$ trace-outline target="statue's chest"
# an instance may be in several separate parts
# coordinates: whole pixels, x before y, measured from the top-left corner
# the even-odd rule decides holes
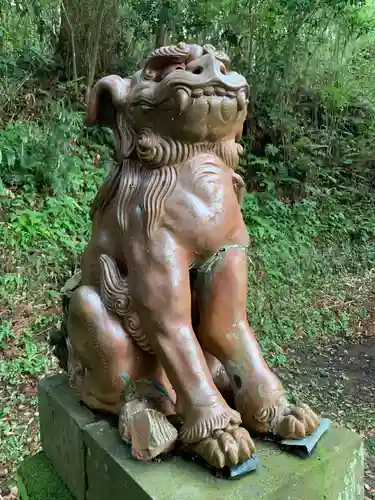
[[[216,157],[212,155],[204,154],[183,165],[179,172],[176,188],[166,202],[165,209],[165,221],[174,231],[196,239],[204,238],[210,240],[225,237],[226,232],[232,232],[233,226],[239,223],[241,215],[239,206],[232,180],[232,171],[227,167]]]
[[[176,188],[170,198],[170,204],[173,210],[173,204],[177,203],[181,211],[188,211],[193,215],[198,216],[213,215],[223,209],[225,204],[230,198],[233,191],[231,170],[224,165],[215,155],[202,154],[178,168],[178,178]]]

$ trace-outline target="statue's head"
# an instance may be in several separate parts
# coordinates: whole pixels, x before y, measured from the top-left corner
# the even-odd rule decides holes
[[[205,141],[210,142],[239,139],[247,112],[248,84],[243,76],[230,70],[228,56],[211,46],[188,45],[181,43],[175,46],[168,46],[156,49],[146,61],[144,67],[130,78],[124,78],[114,75],[102,78],[95,85],[90,96],[86,121],[87,125],[100,124],[112,127],[117,134],[121,145],[122,154],[128,154],[133,150],[138,137],[146,129],[151,129],[154,134],[183,142],[192,143]]]

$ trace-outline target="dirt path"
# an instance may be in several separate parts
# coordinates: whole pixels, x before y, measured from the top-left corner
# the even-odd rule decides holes
[[[288,366],[276,370],[283,381],[293,399],[309,402],[311,406],[333,420],[360,433],[365,439],[365,490],[366,498],[375,499],[375,334],[360,336],[354,341],[348,342],[340,341],[323,345],[299,345],[286,351]]]

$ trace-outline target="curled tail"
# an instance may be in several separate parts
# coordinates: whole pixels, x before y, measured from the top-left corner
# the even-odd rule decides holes
[[[152,353],[152,349],[144,332],[142,331],[138,315],[134,309],[132,299],[128,289],[128,281],[120,273],[116,263],[110,256],[103,254],[100,256],[101,270],[101,297],[106,308],[110,311],[114,312],[123,318],[123,326],[126,332],[137,344],[144,352]]]
[[[142,331],[137,313],[134,311],[132,299],[128,290],[128,283],[126,278],[122,277],[114,260],[110,256],[103,254],[100,258],[101,267],[100,294],[104,304],[108,310],[115,313],[123,319],[123,326],[126,332],[137,344],[145,352],[152,353],[152,349],[144,332]],[[57,357],[60,367],[68,372],[68,366],[67,323],[70,299],[73,292],[82,284],[81,279],[81,273],[79,272],[66,282],[62,290],[63,316],[60,328],[56,327],[51,331],[49,338],[49,342],[53,350],[53,354]]]

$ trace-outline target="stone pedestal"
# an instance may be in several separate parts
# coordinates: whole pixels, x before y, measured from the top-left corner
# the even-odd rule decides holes
[[[275,444],[258,441],[256,453],[261,461],[256,472],[237,480],[231,481],[215,478],[206,468],[177,456],[155,463],[141,463],[131,458],[130,448],[121,441],[116,428],[103,418],[96,417],[79,402],[77,396],[70,390],[65,376],[55,376],[40,381],[40,411],[42,439],[44,451],[76,500],[132,499],[179,500],[213,500],[218,498],[259,500],[363,500],[363,446],[361,438],[356,434],[343,428],[332,426],[319,442],[312,457],[303,459],[282,452]],[[60,500],[57,495],[53,500]]]
[[[95,422],[95,416],[87,407],[80,403],[70,387],[65,376],[58,375],[41,380],[39,389],[40,429],[42,448],[54,465],[56,470],[77,500],[85,500],[87,485],[85,467],[86,450],[82,437],[84,428],[91,423]]]

